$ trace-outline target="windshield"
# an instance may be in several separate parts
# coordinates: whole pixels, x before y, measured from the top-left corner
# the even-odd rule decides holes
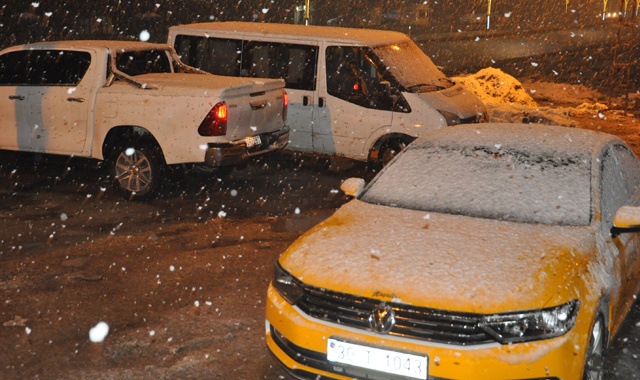
[[[556,225],[589,225],[591,212],[590,179],[590,157],[569,156],[560,152],[534,154],[517,150],[509,150],[498,147],[425,146],[418,148],[409,148],[375,180],[362,196],[361,200],[372,203],[417,210],[528,223]]]
[[[450,80],[446,78],[445,74],[440,71],[431,60],[413,41],[409,40],[400,44],[396,44],[376,47],[372,50],[380,61],[382,67],[386,67],[386,69],[399,83],[406,91],[415,92],[427,92],[440,90],[451,87],[454,83]]]

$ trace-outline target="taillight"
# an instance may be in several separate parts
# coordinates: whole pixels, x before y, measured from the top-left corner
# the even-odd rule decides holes
[[[225,102],[219,102],[209,112],[200,125],[197,132],[202,136],[219,136],[226,135],[227,130],[228,108]]]
[[[283,93],[283,109],[282,116],[283,120],[286,120],[287,115],[288,103],[288,95],[286,91],[284,92]]]

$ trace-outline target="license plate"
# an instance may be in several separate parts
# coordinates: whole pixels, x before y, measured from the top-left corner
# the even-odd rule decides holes
[[[348,365],[416,379],[427,379],[428,371],[428,357],[422,356],[375,348],[350,343],[337,340],[330,338],[327,345],[327,360],[331,362],[335,362]]]
[[[261,140],[260,136],[255,136],[251,137],[246,137],[245,140],[247,147],[252,147],[255,145],[259,145],[261,144]]]

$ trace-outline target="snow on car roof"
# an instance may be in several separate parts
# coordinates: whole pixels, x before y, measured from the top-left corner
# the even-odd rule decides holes
[[[587,154],[589,155],[598,150],[604,145],[613,142],[623,142],[618,137],[601,132],[584,129],[536,124],[490,123],[484,124],[471,124],[439,129],[430,132],[418,139],[412,145],[415,149],[432,145],[437,141],[437,145],[448,145],[459,146],[464,145],[499,146],[534,152],[540,151],[545,152],[562,151],[568,155]]]
[[[68,49],[81,48],[106,49],[110,50],[123,49],[129,51],[135,50],[170,49],[169,45],[136,41],[101,40],[66,40],[62,41],[50,41],[33,43],[15,46],[10,49],[16,50],[19,49],[23,50],[30,49]]]
[[[288,24],[243,22],[209,22],[203,23],[186,24],[172,27],[205,33],[215,30],[216,32],[233,34],[238,33],[267,36],[267,35],[306,40],[310,37],[333,39],[371,46],[385,45],[403,42],[410,38],[402,33],[393,31],[369,29],[350,28],[327,26],[319,26]]]

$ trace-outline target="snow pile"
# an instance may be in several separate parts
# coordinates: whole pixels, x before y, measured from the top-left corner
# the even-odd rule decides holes
[[[590,115],[602,117],[602,112],[609,108],[596,100],[602,97],[595,91],[564,84],[531,83],[531,89],[527,89],[523,84],[513,77],[498,69],[492,67],[483,69],[472,75],[453,78],[475,94],[486,104],[491,122],[520,123],[535,123],[576,127],[575,115]],[[539,98],[552,105],[559,104],[559,107],[540,106],[534,98]]]
[[[454,78],[455,81],[460,83],[479,97],[487,106],[508,104],[532,107],[538,107],[533,98],[529,95],[522,84],[513,77],[503,72],[499,69],[490,67],[480,70],[475,74],[465,77]]]
[[[597,114],[602,112],[608,110],[608,106],[604,104],[598,103],[590,104],[592,103],[583,103],[576,108],[575,109],[578,113],[582,113]]]

